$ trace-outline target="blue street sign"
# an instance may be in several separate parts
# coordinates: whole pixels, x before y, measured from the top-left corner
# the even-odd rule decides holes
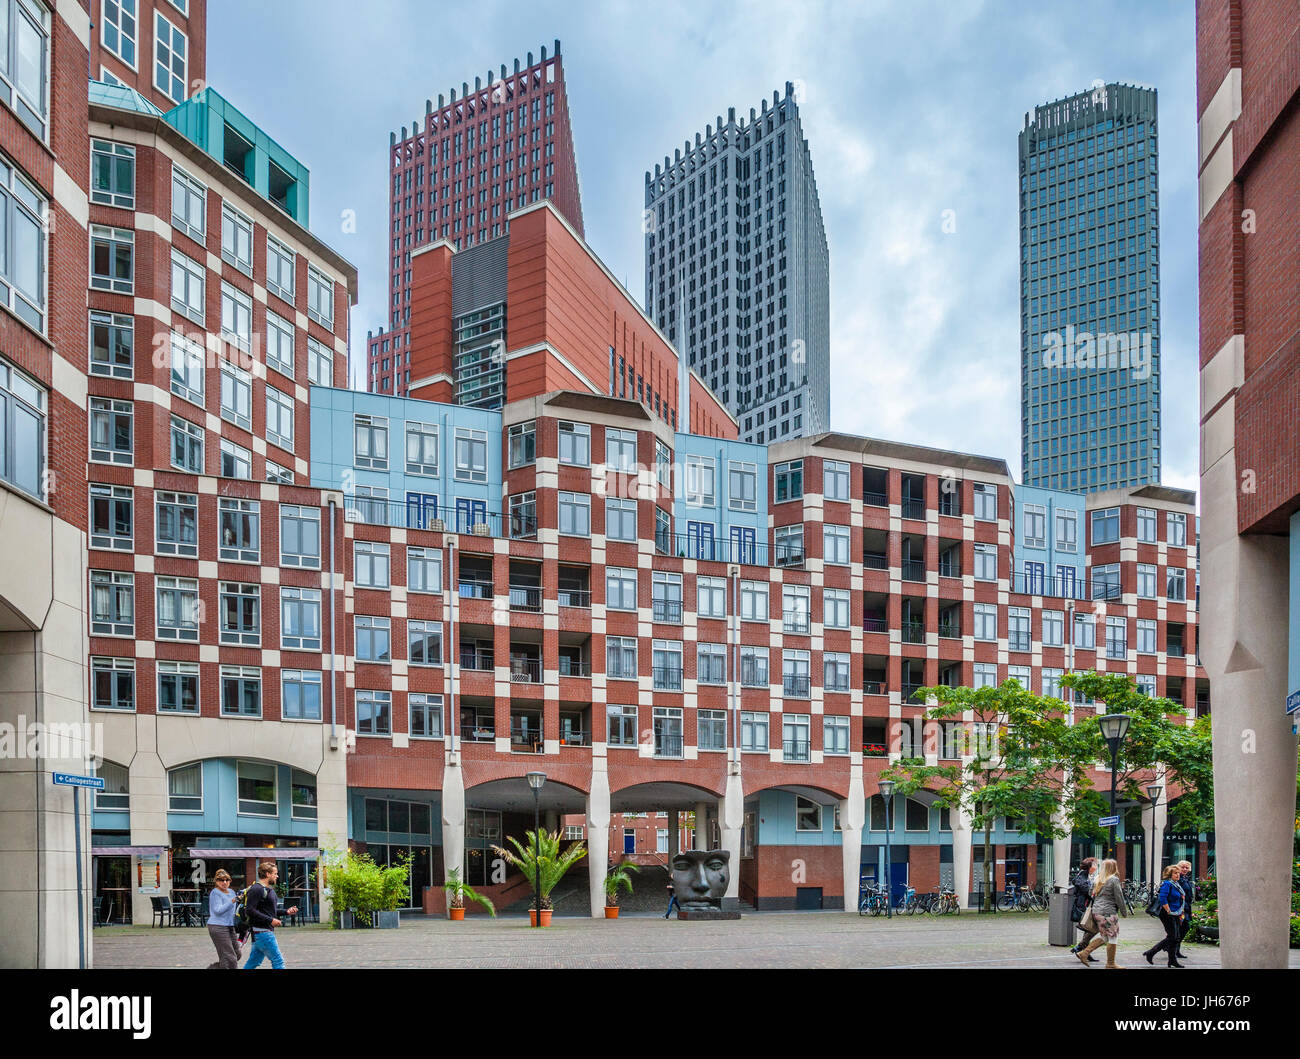
[[[1104,827],[1117,826],[1121,818],[1117,815],[1112,815],[1099,818],[1098,825]]]
[[[1286,702],[1286,713],[1289,715],[1300,710],[1300,689],[1288,695]]]
[[[82,788],[101,790],[105,789],[105,780],[99,777],[85,776],[58,772],[54,772],[52,776],[54,785],[64,785]]]

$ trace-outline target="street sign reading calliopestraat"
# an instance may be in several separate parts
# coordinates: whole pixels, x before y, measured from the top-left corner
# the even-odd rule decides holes
[[[1289,694],[1286,701],[1286,713],[1290,715],[1300,710],[1300,689]]]
[[[53,772],[52,777],[53,785],[64,785],[88,789],[101,790],[105,789],[105,781],[102,777],[84,776],[59,772]]]
[[[1106,827],[1117,826],[1121,818],[1117,815],[1111,815],[1099,818],[1099,826]]]

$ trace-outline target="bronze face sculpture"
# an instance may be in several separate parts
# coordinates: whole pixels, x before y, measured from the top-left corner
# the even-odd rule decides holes
[[[682,910],[686,912],[720,908],[729,884],[729,850],[700,851],[681,851],[673,857],[671,863],[671,875],[677,898]]]

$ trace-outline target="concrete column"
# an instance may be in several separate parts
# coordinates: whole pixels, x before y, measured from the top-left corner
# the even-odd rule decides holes
[[[1163,869],[1163,842],[1167,824],[1167,811],[1164,792],[1154,815],[1154,827],[1152,821],[1153,814],[1149,808],[1143,814],[1143,829],[1146,845],[1141,871],[1145,877],[1154,863],[1153,879],[1158,880]],[[1151,853],[1154,848],[1154,862]]]
[[[317,774],[317,790],[318,818],[317,823],[318,843],[322,850],[322,858],[329,849],[341,854],[347,849],[348,827],[347,821],[346,740],[341,726],[339,730],[338,749],[331,749],[329,725],[321,725],[321,736],[323,748],[321,766]],[[324,891],[328,880],[321,877],[327,873],[317,871],[317,888],[321,923],[327,922],[332,914],[330,904],[325,898]],[[424,894],[416,894],[416,901],[421,904]]]
[[[1232,402],[1202,426],[1202,611],[1215,617],[1199,625],[1202,659],[1213,689],[1212,721],[1218,882],[1223,967],[1287,967],[1297,742],[1283,709],[1288,689],[1288,588],[1300,575],[1300,562],[1290,562],[1300,542],[1300,523],[1293,515],[1290,537],[1237,536],[1237,471],[1232,439]]]
[[[697,802],[695,812],[695,850],[708,850],[708,834],[709,830],[708,821],[709,817],[708,810],[708,802]]]
[[[1071,868],[1070,860],[1072,845],[1072,836],[1068,831],[1068,823],[1064,810],[1060,808],[1053,818],[1056,826],[1067,830],[1066,834],[1053,839],[1052,850],[1053,884],[1059,889],[1068,887],[1071,882],[1070,872]]]
[[[135,723],[135,753],[129,768],[130,800],[130,833],[132,845],[170,847],[170,834],[167,823],[167,809],[169,798],[167,773],[159,753],[156,718],[137,714],[133,719]],[[141,884],[150,885],[141,876],[138,856],[131,857],[132,918],[135,925],[146,925],[152,921],[153,912],[150,894],[140,892]],[[171,880],[168,874],[168,859],[163,856],[160,893],[167,894],[171,888]],[[342,836],[346,845],[346,830]]]
[[[735,909],[739,902],[739,881],[742,833],[744,816],[744,798],[740,774],[737,768],[728,778],[725,794],[718,802],[718,809],[721,837],[721,848],[730,851],[730,878],[723,904],[724,909]]]
[[[590,792],[587,797],[587,857],[590,892],[590,913],[593,918],[604,918],[605,884],[609,854],[610,797],[606,758],[596,757],[594,748]]]
[[[968,908],[969,895],[971,891],[971,857],[972,835],[970,818],[963,808],[957,807],[950,810],[950,819],[952,827],[954,886],[959,907],[963,909]]]
[[[668,819],[668,855],[670,859],[676,856],[679,851],[680,835],[679,810],[673,809],[667,811]]]
[[[444,882],[449,871],[463,869],[465,850],[465,828],[466,812],[464,778],[458,751],[451,751],[447,755],[444,771],[441,804],[442,843],[444,864]]]
[[[548,810],[543,813],[543,827],[550,833],[554,833],[560,829],[560,816],[557,810]]]
[[[861,867],[863,829],[865,821],[865,797],[861,762],[852,764],[848,796],[839,803],[842,849],[843,908],[847,911],[856,911]]]

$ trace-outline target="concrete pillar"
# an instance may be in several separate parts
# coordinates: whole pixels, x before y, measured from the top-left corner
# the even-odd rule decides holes
[[[865,798],[861,763],[851,765],[851,773],[848,796],[839,803],[842,850],[843,907],[847,911],[856,911],[860,877],[863,831],[865,820]]]
[[[134,753],[129,769],[130,800],[130,833],[132,845],[170,847],[170,834],[167,823],[167,810],[169,795],[167,772],[159,755],[156,718],[143,715],[135,715]],[[150,893],[141,893],[141,888],[151,888],[153,884],[142,876],[139,856],[133,856],[131,860],[132,920],[135,925],[148,925],[152,920],[153,912]],[[164,855],[161,862],[162,878],[158,880],[159,892],[164,895],[170,892],[171,880],[168,871],[168,858]],[[342,836],[346,845],[346,830]]]
[[[738,768],[733,765],[735,771],[729,775],[724,796],[718,801],[718,812],[721,836],[721,848],[730,851],[730,877],[726,895],[723,900],[723,909],[735,909],[739,902],[739,881],[742,833],[744,817],[744,804],[743,789]]]
[[[959,907],[964,909],[969,907],[969,895],[971,891],[971,859],[972,833],[969,815],[961,807],[955,807],[949,812],[952,829],[954,888]]]
[[[555,810],[547,810],[542,814],[543,820],[543,826],[548,833],[556,833],[560,828],[560,814]]]
[[[1052,840],[1052,853],[1053,885],[1059,889],[1066,889],[1071,883],[1071,865],[1072,837],[1064,810],[1059,808],[1054,817],[1054,822],[1058,828],[1064,828],[1067,833]]]
[[[1151,879],[1158,880],[1164,867],[1163,858],[1164,849],[1163,842],[1167,826],[1167,811],[1164,792],[1154,815],[1153,827],[1153,814],[1149,808],[1143,812],[1143,828],[1146,846],[1141,871],[1144,878],[1151,871]],[[1154,862],[1151,852],[1154,848]]]
[[[1202,659],[1213,689],[1212,721],[1218,890],[1223,967],[1287,967],[1297,742],[1283,708],[1288,688],[1289,585],[1300,573],[1290,551],[1300,546],[1300,523],[1293,515],[1290,537],[1237,536],[1237,475],[1230,401],[1226,420],[1217,412],[1202,427],[1202,611],[1215,617],[1199,625]]]
[[[347,820],[346,741],[343,726],[338,727],[337,749],[331,749],[329,725],[321,725],[321,736],[323,748],[321,766],[317,773],[317,801],[318,807],[317,833],[323,859],[328,849],[340,854],[347,850],[348,827]],[[321,923],[327,922],[333,913],[324,893],[328,880],[322,877],[327,874],[317,871],[317,888]],[[423,894],[415,894],[417,904],[422,904]]]
[[[459,751],[448,752],[444,770],[441,806],[442,841],[444,864],[444,882],[449,871],[463,869],[465,850],[465,830],[466,810],[464,780]]]
[[[605,882],[608,864],[609,852],[610,796],[608,781],[607,763],[604,757],[596,757],[594,748],[591,781],[591,789],[587,797],[586,815],[587,831],[587,857],[590,892],[590,913],[593,918],[604,918]]]
[[[673,809],[668,811],[668,855],[670,859],[676,856],[679,851],[680,835],[679,810]]]
[[[695,850],[708,850],[709,823],[708,802],[697,802],[695,812]]]

